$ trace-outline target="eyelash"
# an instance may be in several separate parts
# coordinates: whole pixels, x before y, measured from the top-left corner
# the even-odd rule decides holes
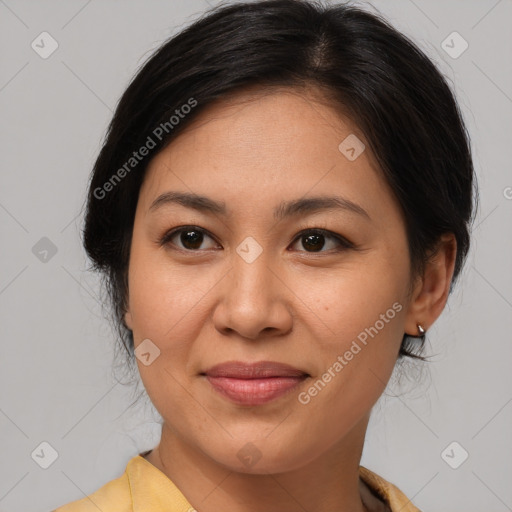
[[[340,235],[329,230],[327,230],[325,225],[312,228],[304,228],[293,238],[291,245],[294,245],[302,237],[307,234],[323,235],[327,238],[331,238],[337,241],[340,246],[337,249],[324,251],[323,250],[316,252],[298,251],[313,255],[324,253],[331,254],[334,252],[340,252],[349,249],[356,249],[355,245]],[[185,225],[167,231],[158,241],[159,245],[169,247],[172,249],[187,253],[198,253],[205,250],[194,250],[178,247],[169,241],[176,235],[186,231],[196,231],[209,237],[217,243],[216,239],[206,230],[194,225]]]

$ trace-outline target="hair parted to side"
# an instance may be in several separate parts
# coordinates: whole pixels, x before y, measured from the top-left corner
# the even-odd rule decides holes
[[[265,0],[230,4],[214,8],[158,48],[137,73],[119,101],[92,172],[87,197],[83,242],[95,270],[102,273],[121,342],[132,360],[134,346],[132,333],[122,322],[128,296],[127,275],[134,218],[139,192],[149,161],[174,138],[213,101],[250,86],[269,87],[317,88],[331,102],[333,108],[348,113],[367,140],[391,189],[403,211],[408,239],[413,277],[421,274],[441,235],[450,231],[456,236],[457,252],[451,292],[465,260],[470,244],[469,230],[478,198],[468,135],[453,93],[440,72],[421,50],[379,16],[349,5],[328,5],[306,0]],[[422,359],[422,345],[404,334],[399,355]],[[136,163],[130,171],[126,166],[134,151],[148,143],[148,136],[152,139],[151,155]],[[112,178],[115,173],[121,178],[113,183]]]

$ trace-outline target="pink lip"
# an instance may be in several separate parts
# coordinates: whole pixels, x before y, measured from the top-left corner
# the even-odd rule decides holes
[[[282,363],[267,361],[262,361],[254,363],[245,363],[238,361],[233,361],[217,365],[204,372],[207,379],[215,390],[238,404],[249,405],[258,405],[266,403],[283,395],[299,385],[308,375],[304,372],[298,369]]]

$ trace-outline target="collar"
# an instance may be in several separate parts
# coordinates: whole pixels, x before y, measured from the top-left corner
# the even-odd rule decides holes
[[[166,512],[194,512],[193,508],[175,484],[161,471],[142,456],[149,452],[145,452],[132,458],[126,466],[126,472],[133,504],[133,512],[146,512],[150,510],[166,510]],[[360,465],[359,470],[360,477],[374,493],[387,503],[392,512],[421,512],[398,488],[375,473]]]

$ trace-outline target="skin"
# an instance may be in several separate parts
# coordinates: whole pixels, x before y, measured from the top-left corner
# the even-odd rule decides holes
[[[444,235],[423,276],[412,282],[405,226],[401,211],[368,146],[355,161],[349,161],[337,147],[350,133],[366,141],[352,121],[334,110],[315,90],[277,89],[266,90],[248,89],[208,106],[174,141],[151,160],[139,197],[134,224],[129,267],[129,298],[125,321],[134,334],[135,347],[148,337],[161,353],[149,366],[137,361],[143,384],[164,421],[161,442],[146,458],[176,484],[192,505],[202,512],[229,510],[234,512],[267,511],[359,512],[385,509],[359,479],[358,469],[370,412],[391,377],[404,331],[416,336],[418,323],[428,330],[445,307],[453,271],[456,246],[453,235]],[[310,375],[298,388],[272,402],[256,406],[237,405],[220,395],[200,373],[218,363],[234,360],[286,362]],[[316,382],[361,333],[397,302],[403,307],[308,404],[299,403],[298,396]],[[281,201],[337,193],[365,209],[370,218],[345,210],[318,211],[275,221],[272,211]],[[178,204],[167,204],[151,212],[150,205],[161,194],[168,191],[194,192],[226,203],[230,216],[199,212]],[[164,245],[158,242],[173,227],[195,225],[206,231],[202,244],[183,246],[179,233]],[[343,248],[328,234],[313,248],[298,233],[308,228],[322,228],[347,238],[356,248]],[[258,258],[249,264],[235,250],[250,235],[263,249]],[[250,441],[262,457],[252,466],[243,465],[237,454]]]

